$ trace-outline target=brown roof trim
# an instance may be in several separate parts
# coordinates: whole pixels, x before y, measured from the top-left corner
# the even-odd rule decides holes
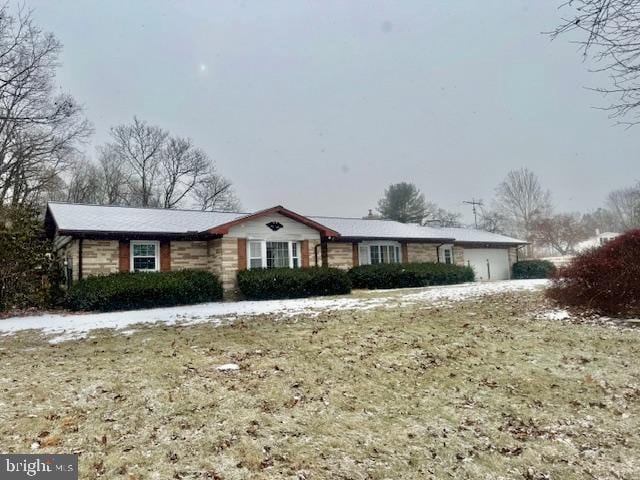
[[[133,231],[129,232],[121,231],[99,231],[77,230],[58,230],[57,234],[61,236],[70,236],[76,238],[105,239],[162,239],[185,240],[205,240],[209,239],[220,238],[222,235],[212,234],[206,232],[202,233],[198,232],[171,233],[163,232],[147,232]]]
[[[376,237],[372,236],[364,237],[353,237],[355,236],[346,237],[342,236],[342,237],[331,239],[322,239],[334,242],[347,242],[370,241],[394,241],[398,242],[421,243],[431,243],[436,244],[451,243],[455,243],[454,238],[422,238],[400,237]]]
[[[530,242],[483,242],[461,241],[453,241],[454,245],[466,247],[489,248],[501,248],[516,247],[530,244]]]
[[[307,217],[303,216],[285,208],[285,207],[279,205],[274,207],[262,210],[239,218],[224,224],[219,225],[208,230],[208,233],[213,234],[223,235],[227,234],[231,228],[248,220],[271,214],[277,213],[303,224],[321,233],[322,236],[327,237],[340,237],[339,233]]]

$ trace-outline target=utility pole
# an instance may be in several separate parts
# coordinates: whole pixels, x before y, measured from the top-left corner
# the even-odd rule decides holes
[[[474,220],[476,230],[478,228],[477,219],[477,206],[483,206],[483,203],[481,199],[476,201],[477,200],[473,197],[471,201],[463,201],[464,204],[467,204],[472,205],[472,209],[474,216]]]

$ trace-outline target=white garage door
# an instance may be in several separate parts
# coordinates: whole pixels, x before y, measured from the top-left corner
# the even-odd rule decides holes
[[[500,280],[505,280],[510,278],[510,273],[508,253],[508,249],[492,248],[464,248],[464,255],[465,263],[473,268],[477,281]]]

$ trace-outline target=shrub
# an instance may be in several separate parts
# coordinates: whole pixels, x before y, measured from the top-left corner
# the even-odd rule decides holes
[[[469,267],[437,263],[411,263],[407,264],[387,264],[365,265],[352,268],[349,273],[354,288],[375,289],[382,289],[412,287],[420,287],[432,285],[441,285],[461,283],[474,280],[473,270]]]
[[[52,243],[46,239],[41,220],[37,210],[20,207],[12,207],[0,206],[0,311],[16,308],[37,307],[45,307],[49,305],[52,294],[58,291],[57,265],[52,252]]]
[[[517,279],[539,279],[550,278],[555,273],[556,269],[554,264],[546,260],[522,260],[524,261],[519,261],[513,264],[512,271],[512,278]]]
[[[312,267],[291,269],[287,268],[267,269],[255,269],[240,271],[237,276],[238,286],[243,295],[251,299],[274,299],[346,294],[351,292],[351,283],[349,277],[345,271],[333,268],[324,268]]]
[[[576,256],[569,264],[558,271],[552,281],[552,285],[547,291],[547,295],[561,304],[589,309],[611,315],[640,315],[640,230],[635,230],[622,235],[601,247]]]
[[[222,286],[216,276],[208,272],[193,270],[182,270],[173,272],[119,273],[106,276],[96,276],[81,280],[72,285],[65,298],[65,305],[72,310],[94,310],[107,311],[162,307],[222,300]]]

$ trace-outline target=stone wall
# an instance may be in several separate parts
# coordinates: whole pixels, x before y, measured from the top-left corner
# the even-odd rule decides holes
[[[322,259],[321,250],[318,246],[317,253],[318,256],[316,265],[316,245],[320,245],[321,241],[309,240],[309,267],[322,266]]]
[[[466,264],[464,257],[464,249],[462,246],[458,246],[454,245],[453,250],[453,252],[454,264],[460,266],[465,266]]]
[[[84,239],[82,245],[82,270],[83,278],[100,275],[107,275],[119,272],[119,242],[116,240],[94,240]],[[74,265],[73,275],[77,280],[77,266]],[[74,258],[74,264],[78,262]]]
[[[327,259],[328,267],[344,269],[349,269],[353,267],[353,250],[352,243],[328,242],[327,244]]]
[[[437,255],[437,246],[433,244],[419,243],[408,243],[407,245],[408,263],[437,263],[438,260]]]
[[[221,281],[225,292],[234,292],[236,289],[236,277],[238,266],[238,238],[224,237],[220,239],[215,239],[207,242],[208,252],[208,269],[217,275]]]
[[[209,262],[207,241],[171,241],[171,246],[170,250],[171,258],[171,270],[196,269],[205,270],[209,270]]]

